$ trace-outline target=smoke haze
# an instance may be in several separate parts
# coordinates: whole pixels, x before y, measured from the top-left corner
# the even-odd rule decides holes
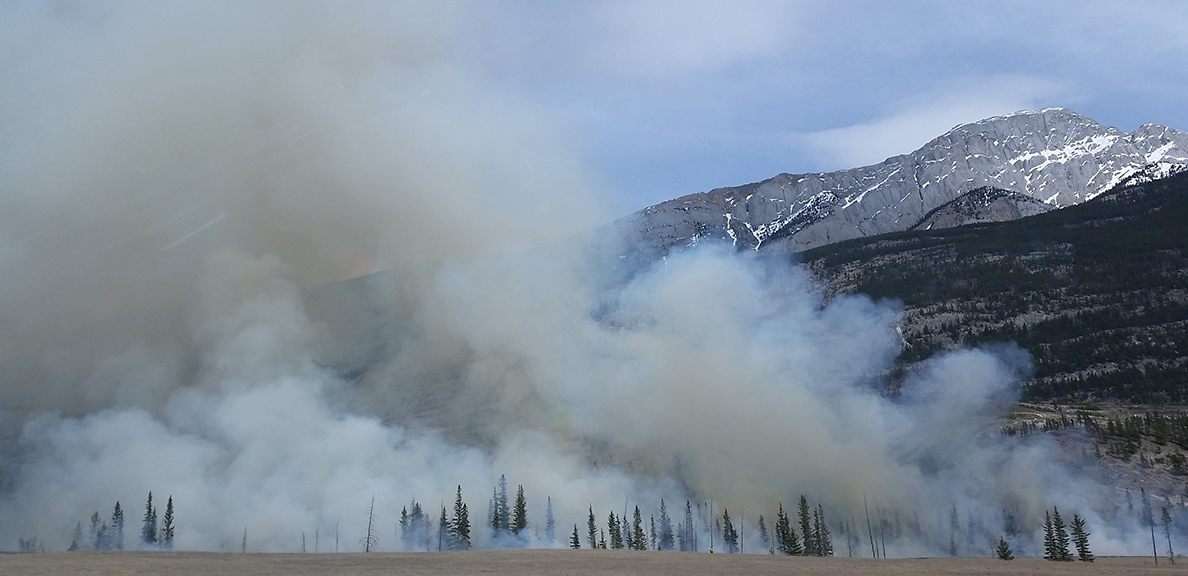
[[[251,551],[293,551],[317,532],[326,551],[337,527],[343,550],[358,550],[368,504],[374,496],[382,550],[401,548],[393,530],[400,508],[416,498],[433,519],[461,485],[479,546],[488,545],[483,504],[502,473],[528,494],[532,545],[558,545],[592,505],[600,524],[625,501],[654,515],[662,497],[677,520],[684,500],[713,501],[747,520],[747,548],[756,550],[753,522],[803,493],[840,521],[860,519],[864,496],[888,512],[917,513],[925,527],[892,543],[895,554],[941,554],[949,540],[949,509],[956,506],[970,535],[962,551],[982,555],[1002,531],[1002,509],[1014,510],[1031,536],[1051,504],[1088,517],[1099,554],[1142,550],[1133,528],[1114,517],[1116,495],[1063,465],[1051,440],[998,437],[999,417],[1012,403],[1030,361],[1018,348],[964,351],[935,358],[891,399],[877,393],[899,349],[894,304],[844,296],[824,305],[805,272],[789,264],[741,256],[728,246],[703,245],[629,273],[606,264],[605,213],[564,131],[527,101],[451,58],[491,9],[447,2],[317,3],[53,3],[0,5],[0,173],[5,174],[0,204],[0,386],[4,441],[0,548],[31,534],[64,549],[76,523],[121,501],[133,539],[145,493],[172,495],[178,509],[178,549],[235,550],[246,527]],[[558,542],[542,543],[545,497],[556,507]]]

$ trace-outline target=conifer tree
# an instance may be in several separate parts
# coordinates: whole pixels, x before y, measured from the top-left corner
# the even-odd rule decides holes
[[[1061,561],[1072,561],[1072,556],[1068,549],[1069,541],[1069,536],[1067,532],[1066,526],[1057,509],[1054,507],[1052,518],[1052,522],[1055,548],[1054,553],[1054,559]]]
[[[650,549],[654,550],[658,550],[657,533],[655,518],[654,516],[649,516],[649,521],[650,525],[649,527]]]
[[[490,498],[488,509],[488,523],[491,527],[493,535],[497,535],[500,529],[502,523],[498,511],[498,488],[493,486],[491,500]]]
[[[636,544],[633,539],[633,532],[627,517],[627,510],[625,509],[623,514],[619,519],[621,529],[623,544],[623,548],[629,550],[635,550]]]
[[[76,523],[76,528],[73,535],[71,544],[67,551],[73,552],[82,549],[85,545],[81,522]]]
[[[507,483],[505,475],[501,474],[498,489],[498,495],[496,503],[496,510],[499,523],[498,529],[507,532],[510,528],[510,513],[508,496],[507,491]]]
[[[546,507],[546,527],[545,532],[546,542],[548,546],[551,546],[555,540],[556,530],[553,508],[551,502],[551,497],[548,497]]]
[[[160,537],[160,543],[162,548],[169,550],[173,550],[174,532],[174,509],[171,494],[167,501],[167,506],[163,518],[163,522]]]
[[[513,517],[511,528],[512,533],[517,535],[528,526],[526,507],[526,501],[524,493],[523,486],[519,484],[514,506]]]
[[[421,506],[414,498],[410,504],[402,509],[400,522],[402,547],[406,552],[423,548],[428,549],[430,545],[429,521]]]
[[[723,514],[722,518],[723,528],[723,539],[727,553],[738,553],[738,535],[734,528],[727,509],[723,508]]]
[[[101,550],[107,550],[111,549],[110,537],[110,530],[106,522],[101,522],[96,541],[96,549]]]
[[[591,505],[589,512],[587,522],[587,542],[590,548],[593,549],[597,547],[596,534],[596,523],[594,514]]]
[[[620,549],[624,548],[624,545],[621,522],[617,518],[613,511],[608,514],[608,525],[607,529],[610,538],[609,542],[612,549]]]
[[[100,534],[101,522],[99,513],[96,510],[92,515],[90,519],[89,538],[88,537],[87,547],[96,550],[101,550]]]
[[[999,560],[1013,560],[1014,558],[1013,554],[1008,544],[1005,539],[1000,537],[1000,541],[996,550],[996,555]]]
[[[691,504],[687,499],[686,506],[684,528],[684,536],[685,546],[682,550],[696,552],[698,549],[695,526],[691,506]]]
[[[451,538],[453,531],[449,520],[447,516],[447,510],[444,504],[441,508],[440,516],[438,522],[437,541],[437,547],[438,551],[453,549],[453,544]]]
[[[600,530],[600,536],[598,544],[598,548],[603,550],[607,549],[607,545],[606,534],[605,530]]]
[[[404,551],[409,551],[410,549],[409,543],[410,531],[409,529],[410,523],[409,515],[407,506],[402,507],[400,519],[398,524],[400,531],[400,537]]]
[[[957,537],[960,531],[960,525],[956,505],[953,503],[950,513],[950,549],[949,554],[953,557],[957,556],[958,552],[957,543]]]
[[[780,548],[781,552],[786,555],[801,555],[805,553],[799,537],[796,532],[792,527],[789,515],[783,510],[781,502],[777,518],[777,544]]]
[[[801,494],[798,505],[798,517],[804,544],[802,554],[811,555],[817,555],[817,543],[814,541],[811,526],[810,513],[806,497]]]
[[[1088,537],[1089,533],[1085,531],[1085,520],[1075,513],[1074,515],[1071,527],[1072,539],[1078,554],[1080,560],[1086,562],[1092,562],[1094,557],[1089,549],[1088,542]]]
[[[577,525],[575,523],[570,541],[570,549],[580,549],[581,545],[579,537]]]
[[[119,502],[117,501],[113,510],[111,528],[112,533],[111,542],[112,548],[118,550],[122,550],[124,546],[124,514]]]
[[[471,548],[470,534],[470,523],[468,517],[468,508],[462,498],[461,487],[458,485],[453,517],[450,526],[453,549],[458,550],[467,550]]]
[[[643,551],[647,549],[647,542],[646,535],[644,531],[641,513],[638,506],[634,506],[631,540],[634,550]]]
[[[760,542],[763,548],[774,554],[774,550],[772,547],[772,541],[769,537],[764,518],[761,514],[758,519],[758,526],[760,534]]]
[[[158,541],[157,536],[157,514],[152,502],[152,494],[150,490],[148,496],[143,523],[141,542],[143,546],[156,546]]]
[[[1048,560],[1057,560],[1056,546],[1055,541],[1055,535],[1050,513],[1045,510],[1044,535],[1044,549],[1045,551],[1044,558]]]
[[[1007,536],[1017,536],[1019,533],[1019,529],[1017,520],[1013,513],[1009,510],[1004,508],[1003,513],[1004,531]]]
[[[818,504],[814,517],[814,530],[818,556],[833,556],[832,536],[826,520],[822,504]]]
[[[672,550],[674,547],[674,539],[673,528],[670,516],[667,512],[664,500],[662,498],[660,506],[660,516],[659,539],[658,546],[660,550]]]

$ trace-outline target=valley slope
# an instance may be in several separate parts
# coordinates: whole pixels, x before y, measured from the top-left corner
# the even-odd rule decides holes
[[[1188,401],[1188,222],[1188,173],[1165,179],[1118,188],[1078,205],[1012,221],[895,233],[832,244],[798,255],[822,284],[828,299],[842,293],[863,293],[877,299],[898,299],[903,306],[900,328],[905,345],[898,364],[900,375],[939,350],[1014,341],[1033,355],[1036,370],[1024,389],[1024,399],[1114,399],[1128,402],[1159,403]]]

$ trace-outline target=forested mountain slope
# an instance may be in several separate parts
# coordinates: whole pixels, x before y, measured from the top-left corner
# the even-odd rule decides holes
[[[941,229],[901,232],[843,242],[804,252],[798,256],[824,285],[828,297],[841,293],[864,293],[876,298],[893,298],[903,301],[902,334],[906,344],[899,363],[904,370],[940,349],[1014,341],[1034,355],[1035,375],[1025,386],[1025,399],[1109,398],[1132,402],[1188,402],[1188,213],[1188,173],[1168,178],[1111,190],[1087,202],[1018,220]]]

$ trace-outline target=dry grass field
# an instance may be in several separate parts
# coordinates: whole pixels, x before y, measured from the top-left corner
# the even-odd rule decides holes
[[[1006,562],[988,558],[948,558],[880,560],[849,558],[813,558],[742,555],[571,550],[510,550],[420,554],[383,553],[373,554],[231,554],[180,552],[61,553],[0,555],[0,575],[211,576],[215,575],[276,576],[325,575],[354,576],[390,574],[411,576],[500,574],[530,576],[598,575],[683,576],[736,574],[750,576],[785,575],[969,575],[1089,575],[1188,574],[1188,559],[1172,567],[1162,558],[1157,566],[1148,558],[1103,558],[1094,563],[1055,563],[1037,559],[1018,559]]]

